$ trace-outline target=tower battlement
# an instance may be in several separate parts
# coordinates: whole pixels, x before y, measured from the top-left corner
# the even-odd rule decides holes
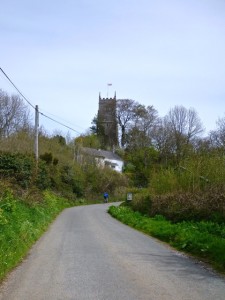
[[[108,147],[112,148],[118,144],[117,122],[116,116],[116,92],[113,98],[101,98],[101,96],[99,93],[99,99],[98,120],[98,124],[100,128],[99,128],[104,139],[105,146]]]

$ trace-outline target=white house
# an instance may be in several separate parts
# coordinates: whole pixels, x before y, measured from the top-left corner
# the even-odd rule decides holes
[[[101,149],[96,149],[84,147],[82,149],[81,147],[80,153],[82,156],[83,157],[84,155],[93,159],[93,157],[98,166],[103,168],[107,166],[113,169],[118,172],[122,172],[124,163],[122,159],[116,154],[110,151],[100,150]]]

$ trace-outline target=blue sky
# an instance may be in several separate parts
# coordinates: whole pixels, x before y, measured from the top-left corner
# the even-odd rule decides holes
[[[8,75],[33,105],[38,105],[41,111],[50,116],[82,133],[89,128],[98,108],[99,91],[104,98],[107,94],[107,83],[112,83],[108,90],[108,95],[113,97],[115,90],[119,99],[133,99],[145,105],[152,105],[158,110],[159,116],[163,116],[176,105],[195,108],[207,132],[215,128],[218,117],[225,117],[225,0],[115,0],[111,1],[95,0],[47,0],[43,1],[13,0],[2,0],[0,14],[0,66]],[[56,129],[67,133],[66,129],[41,116],[40,123],[49,131]],[[0,88],[10,93],[16,93],[15,89],[9,84],[2,74],[0,74]]]

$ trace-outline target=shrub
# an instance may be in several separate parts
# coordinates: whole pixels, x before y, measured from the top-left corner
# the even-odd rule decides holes
[[[40,155],[40,159],[46,162],[46,164],[51,164],[53,160],[53,156],[52,153],[45,152],[44,154]]]
[[[152,201],[151,196],[148,192],[144,191],[146,192],[138,193],[137,193],[133,195],[133,199],[131,202],[131,206],[134,211],[138,211],[142,213],[143,214],[148,214],[148,216],[151,212]]]
[[[15,209],[15,202],[12,190],[8,189],[6,189],[5,191],[4,189],[3,195],[1,199],[0,206],[3,210],[9,212],[13,212]]]
[[[25,155],[17,153],[18,154],[7,153],[1,152],[0,155],[0,177],[3,179],[8,179],[13,180],[17,183],[24,188],[27,188],[31,182],[32,181],[33,171],[36,164],[33,156]]]
[[[220,222],[225,222],[225,191],[213,188],[206,191],[201,191],[194,193],[173,193],[164,195],[154,196],[152,198],[152,203],[150,215],[153,216],[156,214],[161,214],[172,220],[176,222],[184,220],[210,220]]]
[[[34,182],[35,184],[39,189],[44,190],[51,187],[51,182],[49,169],[45,162],[43,161],[39,161],[38,164],[38,166],[35,177],[35,181]]]
[[[211,188],[207,190],[203,191],[199,191],[194,193],[190,192],[176,192],[159,195],[151,194],[147,189],[137,190],[133,190],[133,199],[130,204],[133,210],[146,214],[152,217],[156,215],[162,215],[174,222],[179,222],[185,220],[203,220],[212,221],[216,222],[221,223],[225,222],[225,190],[221,187]]]
[[[0,209],[0,226],[3,225],[7,224],[8,222],[8,221],[5,215],[4,216],[4,211],[1,207]]]

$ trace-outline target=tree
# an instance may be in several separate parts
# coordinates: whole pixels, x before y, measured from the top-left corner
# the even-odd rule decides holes
[[[213,147],[225,149],[225,117],[223,118],[219,118],[216,123],[217,125],[217,129],[213,131],[211,131],[209,137],[210,137],[210,141]]]
[[[134,106],[134,110],[133,123],[130,128],[129,132],[128,145],[129,148],[135,148],[148,147],[152,145],[153,130],[157,123],[158,118],[158,114],[154,107],[153,106],[149,106],[145,107],[144,105],[139,105]]]
[[[166,117],[167,121],[171,130],[171,137],[174,143],[174,149],[178,160],[186,154],[191,143],[199,134],[203,132],[203,128],[200,120],[197,113],[193,108],[187,109],[182,106],[176,106],[172,109],[171,109]]]
[[[53,136],[52,139],[58,142],[60,145],[65,146],[66,144],[66,138],[64,137],[60,134],[57,134]]]
[[[143,148],[138,148],[134,149],[131,151],[126,151],[126,161],[125,172],[132,180],[134,185],[140,187],[145,187],[149,184],[151,173],[154,168],[155,164],[159,163],[158,162],[158,152],[152,147],[141,147]]]
[[[178,163],[189,151],[193,149],[194,143],[197,137],[201,134],[203,130],[201,122],[196,111],[192,108],[188,109],[182,106],[175,106],[174,108],[170,109],[169,113],[163,118],[159,122],[159,123],[154,132],[154,143],[156,147],[160,152],[162,158],[166,158],[166,160],[170,157],[175,156]]]
[[[157,126],[155,126],[152,135],[152,141],[155,148],[159,153],[159,157],[161,161],[165,161],[167,165],[169,159],[172,158],[173,155],[175,151],[174,148],[174,142],[172,134],[172,129],[170,123],[169,123],[167,118],[163,117],[164,118],[159,118],[158,121]]]
[[[197,113],[193,108],[187,109],[185,107],[181,106],[175,106],[174,108],[169,111],[168,118],[171,124],[174,131],[175,132],[186,137],[187,142],[188,142],[194,137],[203,132],[203,130],[202,125]]]
[[[154,126],[157,119],[157,112],[152,105],[146,107],[137,102],[133,100],[127,99],[121,99],[117,101],[117,118],[120,129],[121,142],[120,143],[123,148],[127,144],[128,147],[145,146],[149,146],[151,143],[151,132]]]
[[[204,154],[210,155],[212,153],[213,149],[211,142],[209,137],[203,137],[205,138],[200,137],[196,137],[192,142],[195,152],[196,153],[201,155]]]
[[[91,123],[93,125],[89,128],[90,130],[90,132],[85,135],[81,135],[81,136],[83,140],[84,136],[87,141],[84,146],[94,148],[94,147],[98,148],[105,149],[107,141],[105,136],[105,132],[104,127],[101,122],[101,121],[97,115],[96,114]],[[94,143],[92,142],[91,142],[92,141],[96,141]],[[91,137],[91,141],[90,139]]]
[[[93,132],[91,133],[97,135],[98,131],[98,118],[96,114],[91,123],[93,125],[90,127],[90,131]]]
[[[126,137],[127,129],[130,123],[133,119],[134,115],[134,109],[137,104],[138,103],[133,100],[129,99],[118,99],[117,102],[117,118],[118,124],[120,128],[121,132],[121,138],[120,143],[122,147],[124,147],[126,143]]]
[[[87,134],[85,135],[81,135],[75,139],[75,145],[81,147],[85,147],[98,149],[101,148],[101,144],[97,135],[91,134]]]
[[[14,95],[10,96],[6,93],[1,90],[0,91],[0,138],[5,138],[9,137],[12,133],[15,133],[21,130],[24,130],[30,127],[29,111],[27,107],[24,103],[22,99],[17,95]]]

